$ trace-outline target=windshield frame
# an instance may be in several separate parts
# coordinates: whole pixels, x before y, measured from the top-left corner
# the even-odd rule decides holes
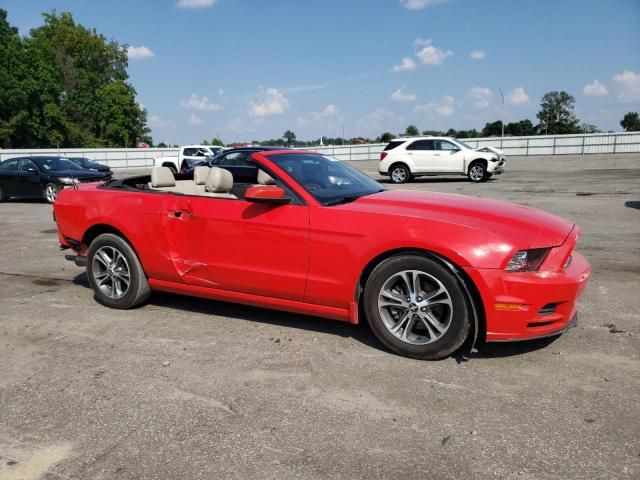
[[[453,141],[464,149],[470,150],[474,150],[474,148],[462,141],[457,139],[452,139]]]
[[[318,204],[328,207],[350,202],[362,197],[388,190],[384,186],[358,169],[346,163],[321,153],[300,151],[300,152],[275,153],[259,152],[290,176],[297,185],[315,200]],[[301,171],[292,171],[290,162],[301,162],[304,158],[313,159],[321,158],[326,161],[327,168],[325,185],[334,187],[311,189],[307,187],[314,181],[308,181],[304,183],[300,177]],[[335,175],[330,175],[329,167],[336,167],[340,177],[354,183],[342,184],[335,183]],[[320,194],[320,191],[335,190],[335,194],[331,195]],[[342,188],[354,184],[362,188]],[[322,181],[322,177],[318,179],[312,179]],[[334,178],[333,182],[330,177]]]

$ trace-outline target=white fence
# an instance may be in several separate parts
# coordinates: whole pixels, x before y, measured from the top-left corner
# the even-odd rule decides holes
[[[48,156],[81,157],[88,158],[109,166],[114,169],[141,168],[154,166],[154,157],[177,156],[180,150],[176,148],[131,148],[109,149],[75,149],[14,149],[0,150],[0,161],[13,157],[32,156]]]
[[[472,147],[483,146],[492,146],[503,150],[506,155],[526,156],[530,155],[601,154],[640,153],[640,132],[620,132],[622,133],[516,137],[496,137],[467,139],[463,140]],[[0,160],[20,156],[48,155],[74,157],[85,157],[106,164],[115,169],[138,168],[151,167],[154,163],[154,157],[174,156],[178,155],[178,148],[150,148],[146,149],[26,149],[0,150]],[[367,144],[363,145],[323,146],[310,147],[309,149],[330,155],[340,160],[353,161],[379,159],[380,153],[387,144]]]
[[[545,136],[507,137],[502,138],[498,137],[463,139],[465,143],[475,148],[479,146],[491,146],[503,150],[506,155],[528,156],[533,155],[557,155],[572,154],[576,155],[597,154],[640,153],[640,132],[622,132],[607,134],[592,134]],[[366,144],[356,145],[310,147],[309,149],[329,155],[341,160],[363,160],[378,159],[386,144]]]

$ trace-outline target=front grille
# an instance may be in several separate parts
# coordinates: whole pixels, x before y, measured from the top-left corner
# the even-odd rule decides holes
[[[554,303],[549,303],[541,308],[539,312],[538,311],[537,316],[544,316],[549,315],[554,313],[555,311],[556,304]]]
[[[80,183],[85,183],[100,182],[104,180],[104,178],[102,177],[84,177],[82,178],[76,178],[76,180]]]

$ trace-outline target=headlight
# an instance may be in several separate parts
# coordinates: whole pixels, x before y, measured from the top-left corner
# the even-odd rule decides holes
[[[63,184],[66,185],[70,185],[77,184],[78,182],[78,180],[74,178],[70,177],[58,177],[58,181]]]
[[[537,271],[542,262],[546,256],[549,250],[548,248],[542,248],[538,249],[524,250],[515,253],[510,260],[505,268],[505,271],[514,272]]]
[[[490,160],[491,162],[495,162],[499,161],[499,157],[491,157]]]

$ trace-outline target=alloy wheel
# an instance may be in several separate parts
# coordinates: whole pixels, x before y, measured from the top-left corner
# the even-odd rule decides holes
[[[478,165],[475,165],[471,167],[469,174],[470,178],[474,181],[478,182],[482,180],[484,176],[485,172],[483,167]]]
[[[392,176],[393,183],[403,183],[407,178],[407,173],[405,169],[403,168],[397,168],[392,171],[391,177]]]
[[[51,184],[46,186],[45,191],[45,196],[46,200],[50,203],[54,203],[56,198],[57,198],[58,190],[56,186]]]
[[[453,309],[451,296],[443,283],[433,276],[425,272],[417,270],[405,270],[394,274],[385,281],[378,296],[378,310],[384,325],[390,333],[403,342],[413,345],[424,345],[437,341],[448,331],[453,315]]]
[[[130,284],[130,271],[128,263],[124,255],[117,249],[111,246],[105,246],[98,249],[94,254],[92,264],[93,277],[96,284],[103,294],[112,299],[118,299],[123,297],[128,291]]]

